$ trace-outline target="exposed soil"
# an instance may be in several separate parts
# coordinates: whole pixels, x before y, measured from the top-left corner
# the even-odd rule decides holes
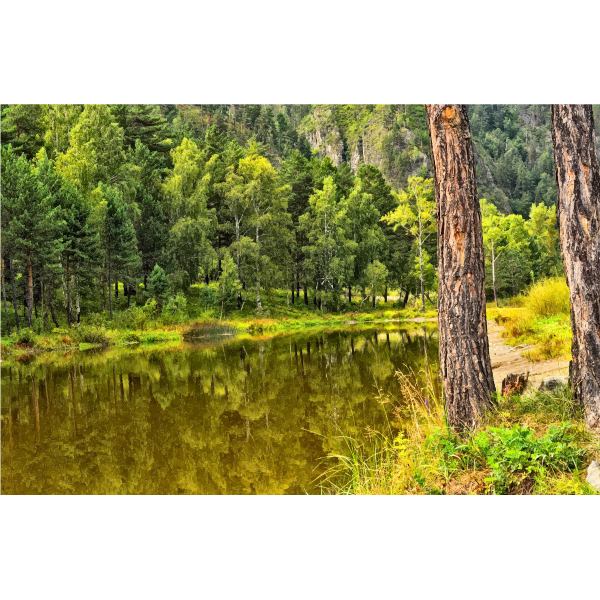
[[[533,384],[539,384],[545,377],[553,375],[568,377],[568,361],[561,359],[551,359],[534,363],[520,355],[525,350],[530,349],[535,346],[532,344],[515,347],[508,346],[500,335],[503,329],[492,320],[488,320],[488,334],[492,366],[496,388],[500,389],[501,382],[508,374],[529,373],[529,381]]]

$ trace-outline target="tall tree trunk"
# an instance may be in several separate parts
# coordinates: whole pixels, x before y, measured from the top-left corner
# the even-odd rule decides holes
[[[492,267],[492,275],[493,289],[495,306],[497,309],[498,305],[496,288],[495,267],[495,260],[494,243],[492,239],[491,243],[492,261],[491,259]]]
[[[111,276],[110,263],[107,259],[107,280],[109,295],[109,301],[110,319],[112,322],[113,318],[113,308],[112,295]]]
[[[303,285],[304,299],[304,303],[307,307],[309,303],[308,301],[308,297],[307,284],[304,283]]]
[[[485,295],[485,270],[481,215],[477,190],[474,159],[466,105],[426,105],[434,169],[437,210],[439,290],[438,296],[439,353],[446,408],[449,424],[458,431],[475,428],[486,410],[493,405],[492,396],[495,390],[488,343]]]
[[[45,293],[45,282],[41,280],[40,284],[41,290],[41,311],[42,329],[45,325],[44,320],[44,311],[45,305],[44,307]]]
[[[422,242],[421,221],[419,215],[419,250],[420,272],[421,298],[422,303],[420,311],[423,312],[425,311],[425,297],[424,274],[423,254],[422,249]]]
[[[402,308],[404,309],[408,300],[410,292],[408,285],[407,287],[403,301],[403,303]]]
[[[118,276],[117,276],[114,283],[115,287],[115,299],[118,298]]]
[[[7,304],[6,295],[4,275],[4,261],[1,252],[1,246],[0,248],[0,259],[1,279],[3,299],[6,319],[6,323],[8,335],[12,334],[9,318],[8,308]]]
[[[126,285],[124,289],[126,290],[127,296],[127,309],[131,308],[130,307],[131,293],[131,288],[128,286],[130,285]]]
[[[48,303],[50,310],[52,319],[57,329],[59,326],[54,310],[52,296],[52,281],[51,276],[48,281]]]
[[[386,283],[384,291],[384,302],[387,303],[388,299],[388,287]]]
[[[570,291],[572,340],[572,379],[575,396],[583,404],[588,425],[593,428],[600,428],[600,173],[595,145],[592,105],[559,105],[552,105],[552,129],[558,193],[557,215],[564,271]]]
[[[262,312],[262,306],[260,296],[260,282],[259,267],[260,257],[259,234],[259,228],[257,225],[256,230],[256,242],[258,249],[259,247],[258,254],[259,254],[258,259],[256,266],[256,272],[257,282],[256,286],[257,296],[257,310]]]
[[[107,310],[106,309],[106,291],[104,283],[104,268],[102,265],[100,268],[100,284],[102,289],[103,301],[103,311]]]
[[[348,285],[348,302],[351,307],[352,304],[352,289],[351,285]]]
[[[27,286],[28,322],[28,327],[32,327],[33,301],[33,279],[32,272],[31,253],[30,249],[27,249]]]
[[[373,289],[372,298],[372,308],[375,309],[376,307],[376,294],[374,290]]]
[[[296,304],[296,300],[295,296],[296,290],[295,284],[297,283],[294,281],[294,269],[292,266],[292,304]],[[298,296],[300,296],[299,293]]]
[[[66,263],[66,297],[67,303],[66,307],[67,319],[67,324],[69,328],[72,326],[72,312],[71,308],[70,285],[71,281],[70,270],[70,265],[68,257]]]
[[[8,258],[8,264],[11,278],[12,294],[13,305],[14,309],[15,321],[17,332],[20,332],[20,324],[17,307],[16,291],[15,284],[14,271],[12,263],[10,258]]]
[[[76,317],[77,327],[79,327],[80,323],[80,297],[79,290],[77,287],[76,300]]]

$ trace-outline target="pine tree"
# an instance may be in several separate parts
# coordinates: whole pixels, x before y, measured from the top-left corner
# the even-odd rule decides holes
[[[169,137],[167,129],[167,121],[161,114],[158,106],[146,104],[123,104],[119,105],[112,105],[110,109],[116,122],[124,131],[124,143],[126,147],[135,148],[137,139],[152,151],[164,152],[169,150],[172,146],[165,141]]]
[[[18,154],[23,153],[27,158],[32,159],[43,145],[44,125],[43,119],[45,110],[45,105],[35,104],[22,104],[18,105],[11,105],[3,107],[1,115],[2,129],[1,137],[2,145],[6,145],[11,144],[14,151]]]
[[[158,306],[159,314],[164,304],[170,293],[171,289],[170,283],[163,269],[156,263],[148,280],[149,288],[150,292],[156,301]]]
[[[2,148],[2,189],[3,233],[4,243],[11,248],[11,255],[18,258],[25,267],[25,275],[27,286],[28,327],[31,327],[33,318],[33,296],[34,280],[43,270],[44,264],[55,261],[63,248],[62,231],[64,224],[60,208],[53,205],[51,193],[35,173],[30,162],[22,154],[19,158],[10,146]]]
[[[129,286],[133,285],[136,271],[140,268],[141,261],[138,251],[135,230],[129,217],[121,195],[117,190],[104,184],[100,184],[100,188],[107,203],[103,235],[103,240],[106,253],[107,278],[109,293],[110,319],[113,320],[113,308],[111,282],[113,278],[120,277]]]

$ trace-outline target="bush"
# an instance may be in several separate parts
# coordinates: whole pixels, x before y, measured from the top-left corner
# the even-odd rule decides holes
[[[163,323],[168,324],[180,323],[187,318],[187,301],[184,295],[179,294],[174,298],[170,298],[168,303],[164,308],[161,316]]]
[[[18,333],[15,339],[15,345],[27,346],[28,347],[33,347],[35,343],[36,338],[35,334],[32,330],[27,328],[23,328],[20,333]]]
[[[127,332],[123,337],[123,341],[130,343],[140,343],[141,339],[140,335],[135,332]]]
[[[220,308],[219,293],[220,295],[218,282],[210,282],[212,283],[200,285],[198,290],[199,302],[202,307],[206,310]]]
[[[571,427],[567,422],[557,426],[551,424],[546,435],[536,438],[532,429],[517,424],[510,428],[501,428],[491,427],[477,434],[473,440],[473,446],[484,458],[492,473],[486,480],[492,487],[495,493],[508,493],[516,491],[528,484],[532,487],[536,477],[548,471],[572,471],[581,468],[584,451],[575,445],[575,437],[570,431]]]
[[[154,300],[149,300],[144,307],[133,306],[116,316],[115,320],[115,324],[118,329],[137,329],[144,330],[148,321],[153,315],[153,309],[146,310],[147,303],[152,303],[156,304]]]
[[[110,339],[104,327],[85,326],[81,326],[77,329],[73,331],[76,339],[79,343],[88,343],[105,345],[109,343]]]
[[[542,280],[536,283],[531,286],[524,301],[524,306],[528,312],[535,316],[545,317],[549,317],[561,314],[570,314],[570,307],[569,290],[567,285],[565,279],[556,277]]]

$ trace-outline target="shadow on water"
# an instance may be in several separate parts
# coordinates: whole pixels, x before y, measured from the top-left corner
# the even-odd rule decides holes
[[[437,332],[378,325],[372,327],[309,332],[275,337],[269,340],[243,339],[199,335],[187,338],[194,342],[173,347],[150,347],[74,353],[49,362],[35,361],[26,365],[2,366],[2,459],[1,484],[3,493],[249,494],[319,493],[318,476],[325,468],[324,457],[333,452],[342,433],[368,444],[369,432],[395,428],[390,404],[380,401],[380,391],[402,402],[394,370],[410,368],[416,372],[437,364]]]

